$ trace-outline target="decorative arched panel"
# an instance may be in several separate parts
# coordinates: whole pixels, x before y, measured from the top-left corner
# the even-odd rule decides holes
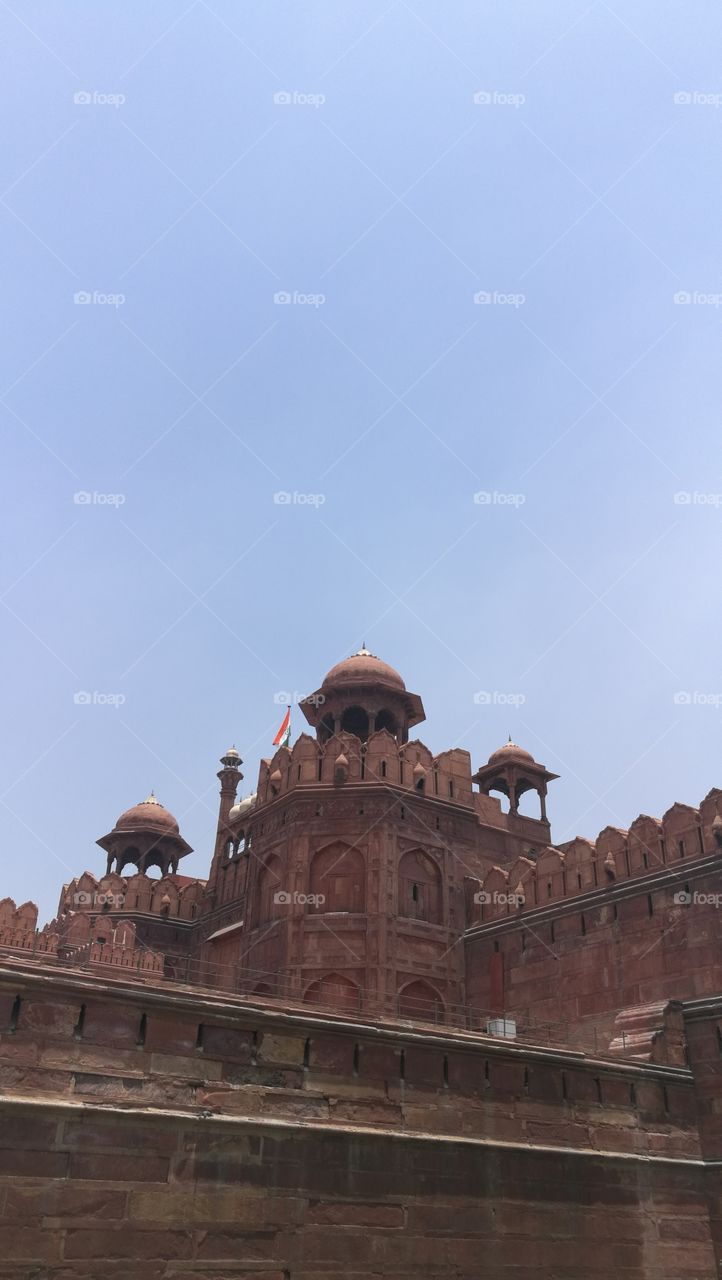
[[[361,912],[365,911],[366,891],[366,870],[364,856],[359,849],[337,842],[318,851],[313,858],[311,865],[309,893],[316,901],[311,903],[311,909],[317,912]]]
[[[440,925],[443,921],[442,877],[440,868],[435,860],[421,850],[411,850],[402,856],[399,863],[399,915]]]
[[[375,781],[383,783],[397,783],[399,779],[399,749],[397,741],[387,729],[382,728],[372,735],[368,742],[365,763],[365,780],[370,781]]]
[[[631,875],[631,866],[630,862],[627,831],[607,825],[599,834],[596,841],[596,850],[599,874],[604,876],[605,884],[614,879],[622,879]]]
[[[257,924],[260,925],[269,922],[282,914],[284,909],[284,902],[278,900],[278,895],[283,893],[284,887],[282,880],[282,866],[280,858],[274,855],[266,859],[258,877]]]
[[[319,1007],[347,1013],[357,1012],[360,1008],[360,990],[356,983],[344,976],[337,973],[331,973],[313,981],[306,990],[303,999],[305,1003],[318,1005]]]
[[[565,896],[564,870],[565,862],[564,855],[552,848],[546,848],[541,853],[536,863],[537,890],[538,904],[542,905],[549,901],[560,899]]]
[[[509,914],[511,889],[508,872],[500,867],[493,867],[485,876],[480,894],[481,920],[484,921]]]
[[[666,857],[666,850],[663,839],[661,823],[656,819],[647,815],[639,815],[630,826],[628,834],[628,845],[631,875],[636,875],[663,868]]]
[[[595,846],[588,840],[582,837],[577,837],[566,845],[564,850],[566,887],[567,895],[572,895],[593,890],[597,886],[595,854]]]
[[[665,843],[667,864],[673,864],[681,860],[696,858],[702,856],[702,842],[699,812],[688,805],[676,803],[663,815],[662,826]]]
[[[398,1008],[399,1016],[406,1019],[440,1022],[444,1020],[444,1002],[439,992],[430,984],[422,980],[415,980],[405,986],[399,991],[398,1000]]]
[[[527,907],[534,905],[536,901],[536,862],[523,856],[519,856],[508,868],[508,885],[509,891],[520,897]]]

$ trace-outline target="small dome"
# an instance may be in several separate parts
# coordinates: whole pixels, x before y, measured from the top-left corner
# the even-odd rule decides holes
[[[358,652],[335,665],[324,677],[322,688],[339,687],[380,683],[394,688],[401,692],[406,692],[405,683],[399,673],[392,667],[368,651],[364,645]]]
[[[116,829],[132,829],[136,830],[143,827],[162,828],[174,834],[179,834],[179,827],[176,819],[157,799],[152,792],[147,798],[121,814],[116,823]]]
[[[528,752],[516,744],[509,738],[508,742],[503,746],[492,753],[488,760],[488,764],[503,764],[516,762],[524,764],[535,764],[533,756]]]
[[[234,822],[241,819],[249,813],[255,805],[257,800],[257,794],[254,793],[233,806],[229,812],[229,821]]]

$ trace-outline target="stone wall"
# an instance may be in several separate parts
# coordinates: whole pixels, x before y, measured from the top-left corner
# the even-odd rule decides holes
[[[711,1280],[716,1276],[692,1075],[685,1067],[617,1061],[542,1046],[524,1047],[485,1036],[333,1017],[216,994],[17,964],[0,968],[0,1275],[7,1280],[151,1280],[190,1276],[205,1280],[381,1280],[387,1278],[553,1280]]]
[[[466,932],[466,998],[471,1007],[504,1010],[521,1021],[533,1014],[533,1021],[567,1026],[579,1044],[597,1043],[604,1050],[612,1039],[616,1016],[627,1008],[659,1001],[697,999],[722,990],[722,954],[719,947],[722,899],[721,864],[718,851],[711,856],[660,868],[602,889],[592,889],[544,906],[523,905]]]

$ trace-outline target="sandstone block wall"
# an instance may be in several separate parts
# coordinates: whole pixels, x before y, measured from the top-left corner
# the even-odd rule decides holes
[[[0,1273],[7,1280],[168,1280],[185,1276],[218,1280],[377,1280],[538,1279],[711,1280],[716,1274],[707,1200],[709,1171],[701,1160],[693,1079],[687,1068],[617,1062],[544,1048],[524,1048],[484,1037],[333,1018],[202,993],[16,965],[0,969]]]

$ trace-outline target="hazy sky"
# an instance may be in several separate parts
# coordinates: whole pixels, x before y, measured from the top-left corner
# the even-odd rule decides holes
[[[246,794],[284,713],[277,696],[313,691],[327,669],[365,641],[423,696],[428,718],[419,735],[435,751],[464,746],[477,766],[510,734],[562,777],[550,788],[549,811],[557,841],[662,812],[676,799],[695,804],[722,779],[719,568],[722,489],[720,438],[722,21],[718,2],[425,0],[140,2],[4,0],[0,6],[4,135],[0,205],[3,333],[0,354],[3,636],[1,890],[53,914],[62,880],[105,863],[93,841],[153,787],[195,849],[181,870],[204,875],[216,830],[218,757],[233,740],[245,758]]]

